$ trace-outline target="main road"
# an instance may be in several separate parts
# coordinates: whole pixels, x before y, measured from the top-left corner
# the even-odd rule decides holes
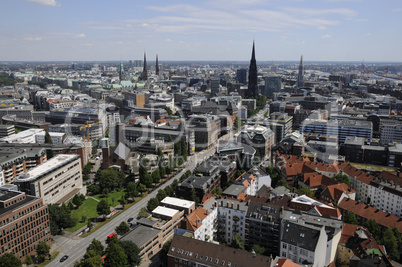
[[[55,236],[53,246],[57,246],[60,252],[58,256],[46,266],[73,266],[75,262],[80,260],[84,256],[86,249],[93,239],[96,239],[100,241],[106,246],[106,236],[115,231],[115,227],[119,225],[123,221],[127,221],[127,219],[131,217],[136,218],[141,208],[146,207],[148,201],[152,198],[156,196],[159,189],[163,189],[167,186],[173,183],[173,181],[180,178],[187,170],[193,171],[197,165],[214,154],[216,149],[217,142],[214,146],[207,150],[202,151],[194,155],[189,157],[188,161],[183,169],[167,182],[162,185],[157,189],[150,193],[144,198],[119,215],[96,231],[84,238],[76,237],[69,238],[64,236]],[[63,263],[59,262],[62,256],[67,255],[70,257],[65,261]],[[228,139],[229,135],[225,135],[220,139]],[[132,223],[136,223],[135,219]]]

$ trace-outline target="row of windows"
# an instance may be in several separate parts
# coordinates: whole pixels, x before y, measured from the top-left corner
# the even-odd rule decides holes
[[[0,222],[0,227],[12,222],[13,221],[29,213],[30,213],[35,210],[43,206],[43,203],[41,202],[39,203],[34,205],[26,209],[11,217],[5,219],[1,221]]]

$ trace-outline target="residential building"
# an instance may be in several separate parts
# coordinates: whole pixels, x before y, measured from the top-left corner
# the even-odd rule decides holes
[[[247,125],[242,130],[238,138],[238,142],[246,144],[257,150],[256,155],[261,158],[258,160],[271,159],[271,154],[272,148],[274,145],[275,135],[273,131],[263,126],[255,125],[251,126]]]
[[[12,135],[15,134],[15,129],[14,125],[0,125],[0,138],[7,137]]]
[[[168,259],[168,266],[197,266],[214,267],[231,266],[229,267],[241,266],[266,267],[271,265],[271,258],[266,256],[258,255],[245,251],[215,244],[183,236],[174,235],[169,251],[167,255]]]
[[[26,193],[2,187],[0,190],[0,235],[1,247],[0,256],[10,252],[19,258],[23,263],[27,255],[36,255],[36,248],[39,243],[43,241],[50,245],[51,239],[48,205],[43,205],[43,198],[27,195]]]
[[[221,122],[218,116],[204,115],[191,115],[187,123],[188,129],[194,132],[195,140],[195,150],[198,151],[210,148],[211,146],[217,142],[221,134]]]
[[[27,144],[32,143],[36,143],[36,135],[39,134],[45,130],[41,129],[30,129],[28,130],[22,131],[18,133],[5,137],[1,138],[0,141],[2,143],[23,143]]]
[[[169,208],[175,209],[180,211],[184,211],[184,215],[187,215],[191,213],[195,210],[195,202],[177,198],[173,197],[166,197],[158,204],[161,206],[163,206]]]
[[[82,190],[82,167],[79,159],[77,155],[72,155],[62,154],[56,156],[37,166],[21,174],[15,179],[15,183],[21,191],[33,196],[42,197],[44,204],[48,204],[63,203],[71,198]]]
[[[66,137],[66,135],[65,133],[53,132],[49,132],[49,135],[52,141],[52,144],[59,145],[63,144]],[[36,141],[36,143],[40,144],[44,144],[45,142],[45,137],[46,133],[43,131],[35,135]]]

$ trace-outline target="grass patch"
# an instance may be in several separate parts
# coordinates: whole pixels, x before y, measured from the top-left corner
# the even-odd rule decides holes
[[[78,230],[87,224],[87,221],[83,222],[81,222],[82,216],[86,216],[88,220],[89,219],[96,218],[99,216],[96,211],[98,203],[97,201],[91,198],[86,198],[88,199],[85,199],[82,205],[77,209],[73,209],[71,213],[71,217],[77,219],[78,223],[73,227],[65,229],[66,231],[70,232],[74,232]]]
[[[58,256],[60,252],[59,251],[55,251],[51,256],[51,260],[48,260],[48,259],[43,262],[39,264],[35,264],[35,266],[42,267],[43,267],[49,263],[53,260]]]
[[[109,193],[107,197],[102,194],[98,194],[93,196],[95,198],[99,200],[103,200],[101,199],[107,200],[107,201],[111,207],[114,207],[120,204],[119,201],[125,193],[123,189],[122,191],[114,191],[111,193]]]
[[[391,172],[395,171],[395,168],[386,166],[382,166],[366,164],[358,163],[349,163],[354,167],[360,169],[376,171],[391,171]]]

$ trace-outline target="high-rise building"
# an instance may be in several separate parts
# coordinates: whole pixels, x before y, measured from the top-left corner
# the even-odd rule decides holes
[[[219,91],[220,85],[220,78],[218,77],[212,77],[211,80],[211,92],[212,94],[216,94],[219,93],[220,89]]]
[[[236,72],[236,78],[238,82],[245,85],[247,82],[247,71],[249,70],[242,68],[244,69],[238,69]]]
[[[280,92],[282,84],[282,80],[281,77],[277,76],[266,76],[265,78],[264,76],[265,82],[265,86],[263,94],[272,98],[273,100],[273,93],[276,92]]]
[[[246,93],[247,98],[253,98],[257,97],[258,93],[258,89],[257,70],[257,66],[255,56],[255,44],[253,40],[252,55],[250,62],[249,71],[248,82],[248,86],[247,95]]]
[[[303,56],[301,56],[301,60],[300,61],[298,74],[297,87],[299,88],[303,88],[304,86],[304,71]]]
[[[27,255],[32,255],[36,254],[36,247],[40,241],[44,241],[49,244],[51,239],[49,216],[47,205],[43,205],[43,201],[42,198],[27,195],[22,192],[16,191],[9,187],[0,188],[0,221],[1,223],[0,228],[2,248],[0,252],[0,256],[10,252],[12,253],[23,261]]]
[[[146,59],[146,55],[144,52],[144,62],[142,76],[142,80],[146,81],[147,80],[148,80],[147,66]]]
[[[156,75],[159,75],[160,72],[158,59],[158,55],[156,55],[156,64],[155,69]]]

